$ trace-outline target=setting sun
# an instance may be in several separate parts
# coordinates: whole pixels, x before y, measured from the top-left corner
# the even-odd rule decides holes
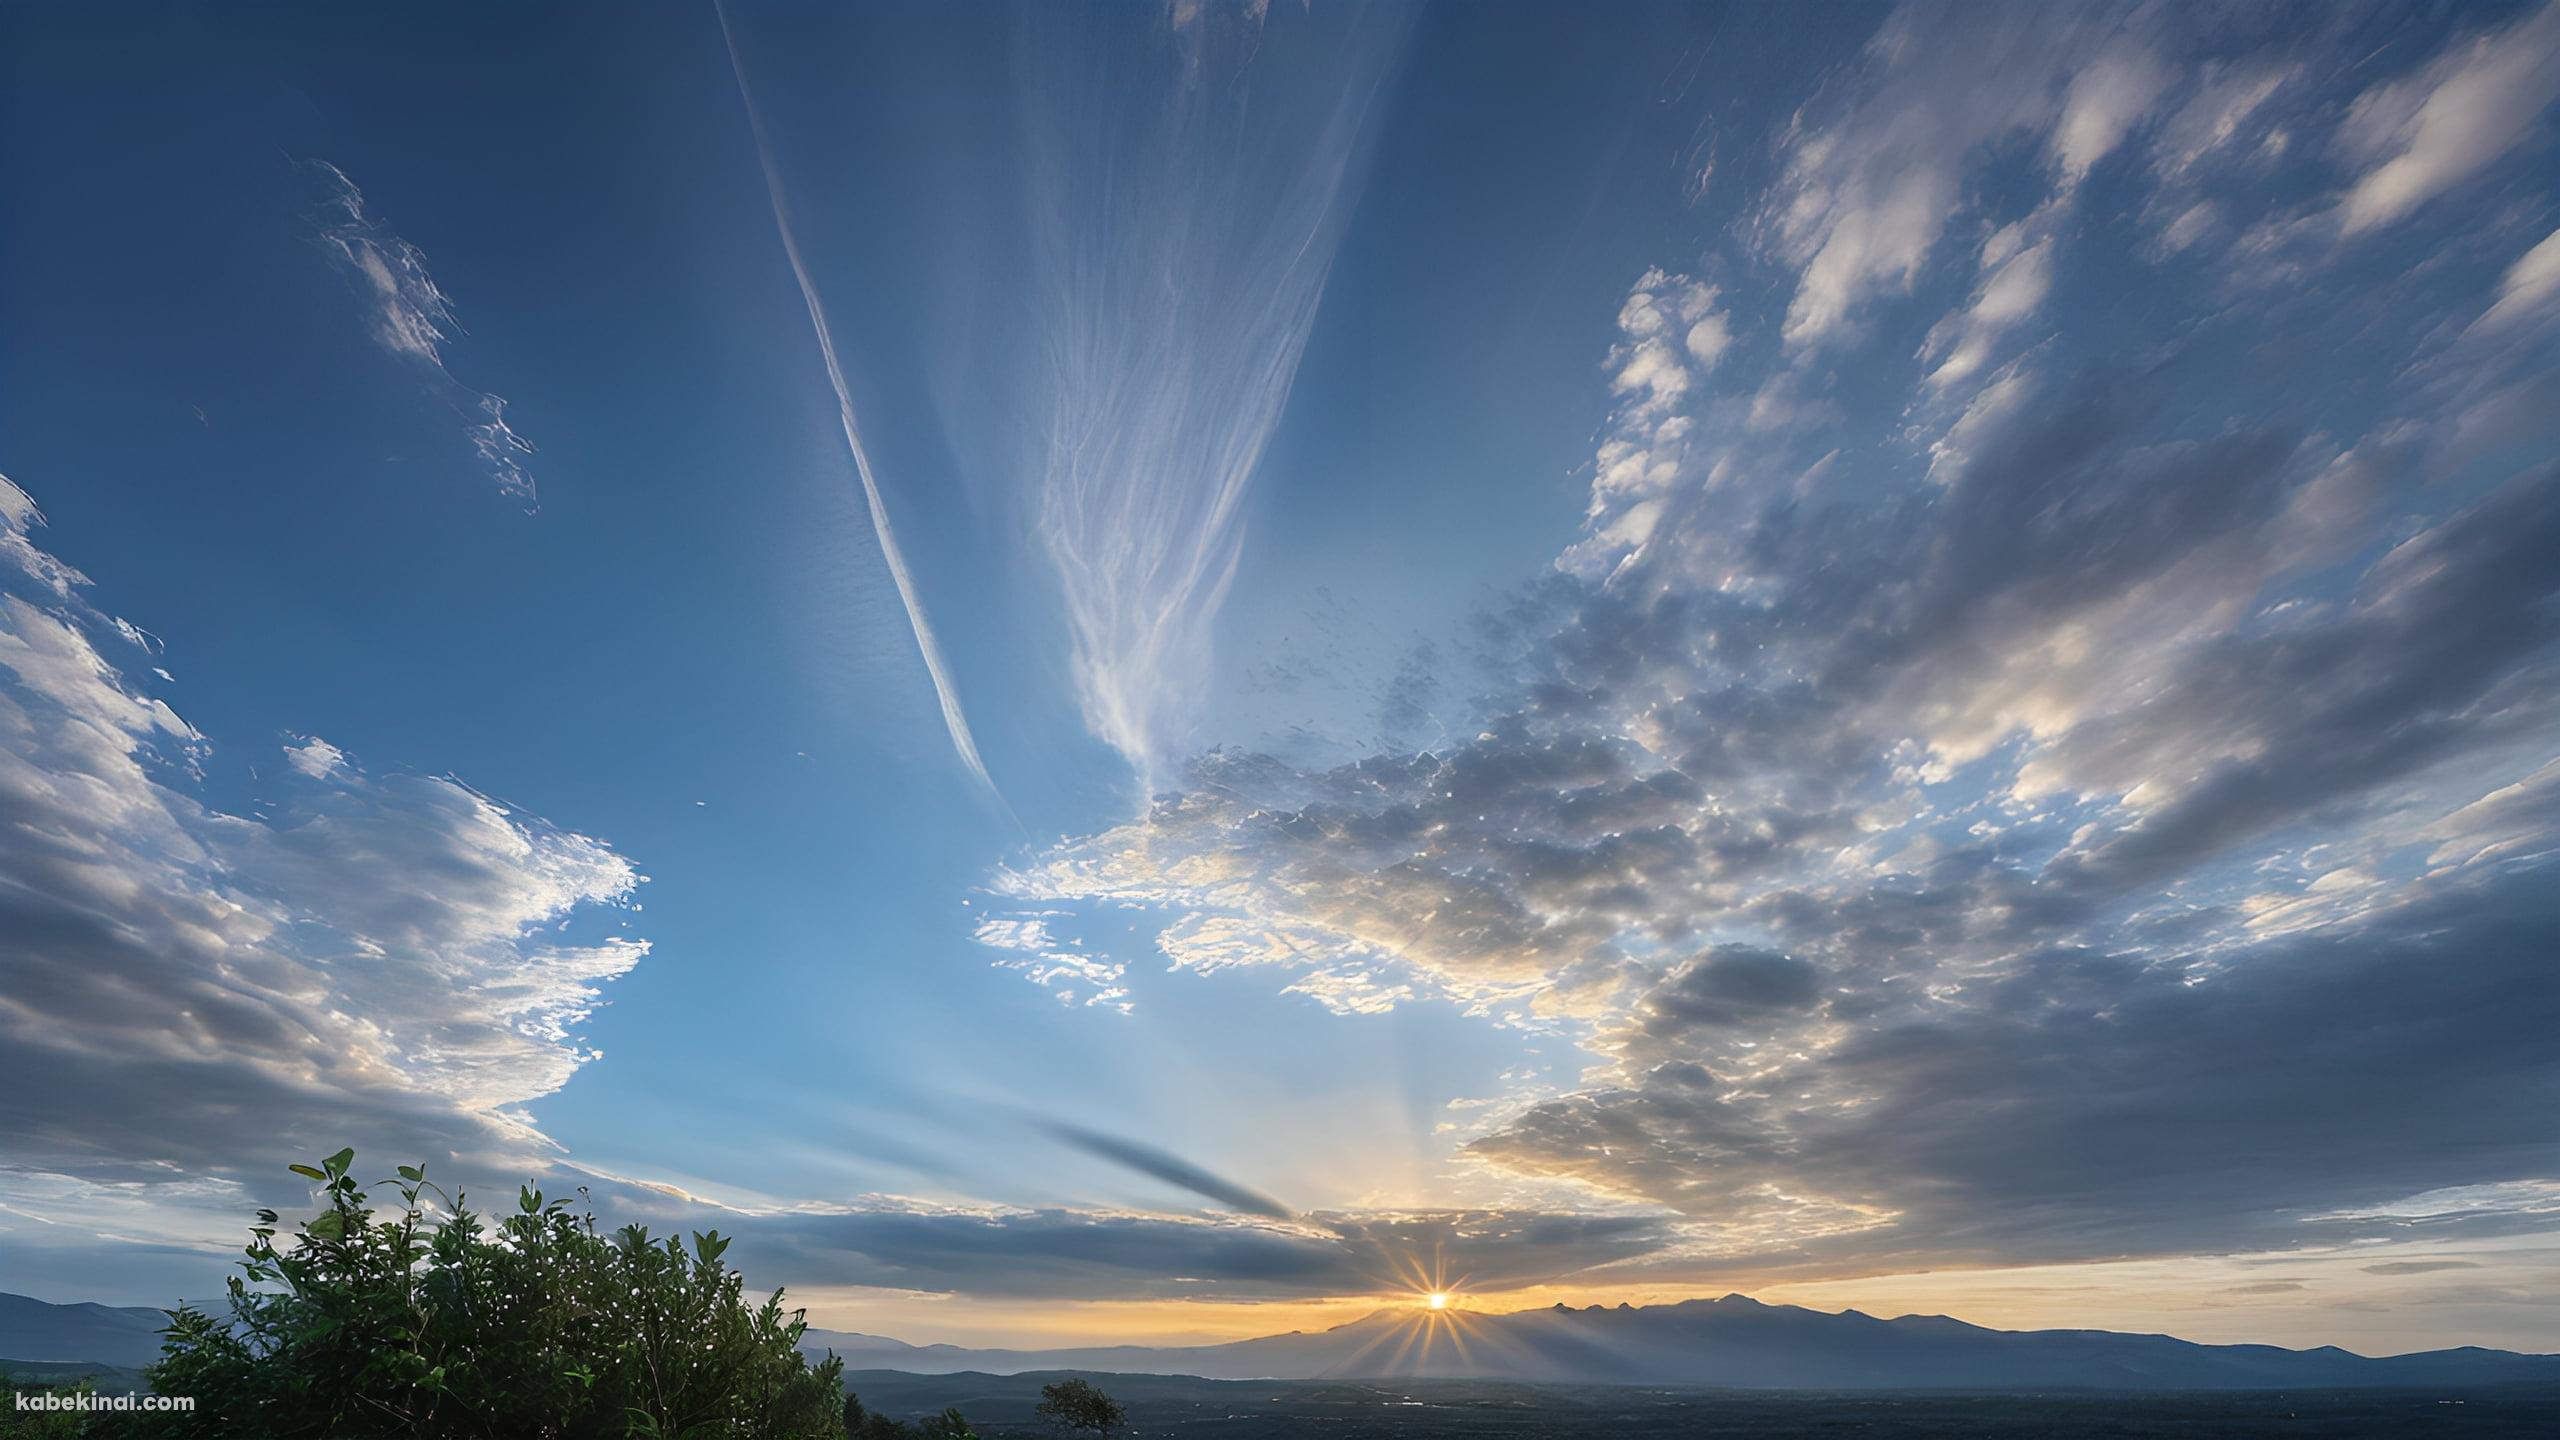
[[[1431,1292],[1425,1298],[1425,1303],[1430,1310],[1444,1310],[1449,1307],[1450,1297],[1446,1292]]]

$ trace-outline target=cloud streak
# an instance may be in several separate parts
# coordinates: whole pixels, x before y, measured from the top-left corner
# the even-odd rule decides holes
[[[1050,1123],[1046,1128],[1057,1140],[1132,1170],[1186,1190],[1238,1212],[1278,1220],[1291,1220],[1294,1213],[1278,1202],[1155,1147],[1064,1123]]]
[[[334,165],[312,158],[296,165],[317,192],[305,211],[320,246],[349,278],[367,304],[367,321],[377,344],[425,377],[431,391],[461,417],[479,468],[504,493],[532,507],[537,498],[534,481],[521,461],[535,449],[505,420],[506,400],[464,385],[449,372],[443,352],[452,332],[458,329],[450,301],[427,268],[424,254],[368,213],[362,192]]]
[[[1390,12],[1307,13],[1202,6],[1140,36],[1115,21],[1148,13],[1059,12],[1025,36],[1024,81],[1038,314],[1032,408],[1040,428],[1032,520],[1062,590],[1076,690],[1087,728],[1127,758],[1150,790],[1183,744],[1211,663],[1213,626],[1240,561],[1249,488],[1286,404],[1357,185],[1374,105],[1402,43],[1407,18]]]
[[[715,4],[729,61],[749,123],[774,223],[808,314],[836,403],[841,429],[861,483],[874,532],[930,678],[953,750],[966,770],[1001,807],[1004,801],[983,761],[947,663],[930,622],[918,586],[893,527],[861,430],[827,317],[797,239],[784,186],[761,111],[755,102],[724,4]]]

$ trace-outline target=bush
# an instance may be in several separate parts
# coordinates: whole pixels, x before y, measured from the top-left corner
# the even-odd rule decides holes
[[[1097,1387],[1079,1377],[1045,1385],[1036,1412],[1042,1419],[1059,1428],[1108,1436],[1125,1424],[1126,1416],[1122,1406]]]
[[[636,1225],[601,1237],[592,1216],[528,1187],[495,1229],[412,1167],[398,1168],[399,1208],[377,1214],[350,1173],[351,1150],[313,1166],[292,1167],[322,1185],[327,1207],[278,1247],[275,1211],[261,1211],[224,1320],[185,1306],[173,1313],[162,1359],[147,1372],[156,1392],[197,1397],[195,1413],[153,1421],[150,1431],[184,1436],[333,1437],[562,1437],[733,1437],[737,1440],[835,1440],[846,1433],[840,1360],[811,1366],[795,1347],[806,1325],[777,1292],[751,1305],[740,1276],[720,1263],[729,1242],[713,1232],[657,1242]]]

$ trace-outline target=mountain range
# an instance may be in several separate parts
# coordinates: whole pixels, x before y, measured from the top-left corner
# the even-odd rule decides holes
[[[91,1303],[55,1304],[0,1291],[0,1368],[11,1362],[71,1362],[137,1368],[160,1358],[160,1329],[169,1322],[165,1311],[146,1307],[112,1307]]]
[[[1229,1379],[1468,1379],[1559,1383],[1832,1390],[2196,1390],[2471,1387],[2517,1384],[2560,1385],[2560,1358],[2470,1347],[2370,1358],[2335,1347],[2295,1350],[2265,1345],[2206,1345],[2165,1336],[2090,1330],[2002,1331],[1939,1316],[1880,1317],[1766,1305],[1739,1294],[1667,1305],[1543,1309],[1506,1314],[1383,1310],[1341,1326],[1207,1346],[1008,1350],[908,1344],[886,1337],[811,1329],[803,1338],[804,1351],[843,1356],[849,1369],[929,1374],[1077,1371]],[[161,1311],[85,1304],[60,1305],[0,1293],[0,1360],[139,1366],[157,1357]]]
[[[2560,1358],[2471,1347],[2371,1358],[2333,1347],[2297,1351],[2268,1345],[2206,1345],[2165,1336],[2090,1330],[2002,1331],[1939,1316],[1880,1317],[1766,1305],[1739,1294],[1667,1305],[1544,1309],[1499,1315],[1385,1310],[1333,1329],[1195,1347],[1124,1346],[1028,1351],[909,1345],[882,1337],[811,1330],[803,1348],[842,1355],[850,1368],[934,1373],[1071,1370],[1242,1379],[1465,1379],[1660,1386],[1907,1390],[2366,1388],[2560,1383]]]

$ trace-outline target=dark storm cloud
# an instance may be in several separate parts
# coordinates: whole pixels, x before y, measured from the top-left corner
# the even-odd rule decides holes
[[[2357,931],[2269,942],[2206,967],[2096,955],[2052,955],[2023,965],[1979,994],[1878,1017],[1817,1057],[1782,1066],[1743,1097],[1658,1071],[1639,1084],[1551,1101],[1470,1147],[1475,1154],[1530,1173],[1578,1178],[1754,1234],[1769,1194],[1831,1196],[1876,1216],[1857,1242],[1869,1254],[2027,1260],[2278,1245],[2312,1234],[2324,1214],[2438,1187],[2493,1183],[2540,1172],[2560,1137],[2560,994],[2548,971],[2560,947],[2560,870],[2544,862],[2414,903]]]

